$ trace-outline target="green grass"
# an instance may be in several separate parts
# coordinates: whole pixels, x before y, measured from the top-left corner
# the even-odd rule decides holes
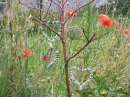
[[[30,97],[47,97],[47,95],[54,97],[66,97],[66,84],[65,77],[63,52],[62,43],[59,38],[54,42],[53,46],[60,52],[58,61],[53,65],[49,71],[45,68],[47,67],[45,61],[42,60],[42,55],[47,51],[49,44],[39,29],[39,24],[32,20],[28,18],[31,14],[35,19],[35,17],[32,13],[28,11],[23,13],[19,8],[15,10],[13,24],[13,29],[11,32],[9,29],[8,20],[8,16],[2,18],[0,22],[1,27],[0,32],[0,71],[2,72],[2,76],[0,78],[0,96],[5,97],[11,95],[14,97],[23,97],[26,93]],[[97,19],[100,12],[96,10],[97,11],[91,11],[91,5],[89,7],[83,10],[78,12],[78,16],[73,18],[69,21],[71,26],[76,26],[80,27],[85,29],[86,34],[89,38],[95,33],[97,37],[107,32],[110,33],[100,39],[94,41],[87,47],[76,57],[69,61],[69,68],[72,66],[77,66],[81,68],[91,68],[94,73],[94,77],[87,87],[85,87],[86,91],[78,91],[78,93],[74,90],[78,90],[78,87],[70,80],[70,87],[73,97],[79,97],[79,93],[82,97],[86,97],[88,89],[96,95],[91,97],[101,97],[104,90],[108,93],[103,97],[126,97],[128,94],[121,94],[121,92],[117,91],[120,88],[125,91],[128,91],[129,77],[129,53],[127,45],[129,41],[130,36],[126,37],[113,26],[107,28],[102,26],[97,23]],[[85,38],[82,33],[82,38],[78,39],[71,40],[68,36],[67,39],[66,45],[67,47],[67,56],[68,58],[81,48],[85,44],[87,40]],[[26,48],[30,48],[32,52],[31,56],[28,59],[27,85],[25,87],[25,65],[26,59],[21,58],[21,50]],[[81,83],[86,80],[86,73],[73,72],[74,74]],[[130,19],[126,20],[121,20],[121,25],[128,29],[129,23]],[[54,34],[47,29],[45,29],[50,38],[53,38]],[[117,20],[117,15],[109,14],[109,17],[113,19],[116,18]],[[58,26],[50,26],[54,29],[58,30]],[[12,83],[9,81],[13,79]],[[47,17],[51,19],[53,17]],[[82,15],[82,11],[84,12]],[[95,88],[95,90],[91,90]],[[12,75],[12,79],[11,78]]]

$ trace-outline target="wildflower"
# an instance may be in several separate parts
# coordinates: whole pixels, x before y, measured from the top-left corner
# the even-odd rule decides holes
[[[113,21],[114,25],[114,26],[119,27],[120,25],[120,23],[114,19]]]
[[[104,96],[108,93],[106,91],[102,91],[101,94],[103,96]]]
[[[123,34],[126,36],[130,34],[130,30],[129,29],[125,29],[124,31],[123,29]]]
[[[27,18],[30,19],[32,18],[32,15],[31,15]]]
[[[0,70],[0,78],[2,76],[2,72]]]
[[[98,18],[98,22],[102,24],[103,26],[107,26],[108,27],[112,25],[112,21],[108,16],[101,14],[100,14]]]
[[[113,11],[116,11],[116,8],[113,8]]]
[[[28,58],[31,54],[32,53],[30,49],[28,48],[26,48],[22,53],[22,57],[24,58]]]
[[[74,16],[72,17],[77,16],[77,13],[73,10],[67,10],[66,15],[67,17]]]
[[[42,57],[43,60],[46,61],[48,60],[48,58],[46,54],[45,53]]]

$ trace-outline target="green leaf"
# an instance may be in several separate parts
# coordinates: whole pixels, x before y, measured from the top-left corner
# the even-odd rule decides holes
[[[85,97],[85,94],[84,94],[80,91],[79,90],[75,90],[81,97]]]
[[[88,97],[90,95],[94,96],[94,91],[98,88],[94,88],[90,89],[92,88],[86,88],[88,89],[78,90],[74,90],[79,94],[80,94],[81,97]]]
[[[116,82],[116,86],[119,86],[123,79],[124,78],[120,79]]]
[[[127,92],[122,89],[117,89],[119,90],[115,90],[111,92],[122,94],[127,94],[125,93]]]
[[[128,46],[128,50],[130,53],[130,46]]]
[[[128,88],[129,89],[128,91],[130,94],[130,82]]]

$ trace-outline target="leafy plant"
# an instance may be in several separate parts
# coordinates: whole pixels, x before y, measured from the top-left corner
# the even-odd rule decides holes
[[[116,87],[119,87],[121,85],[121,81],[123,80],[115,81],[113,85],[110,85],[110,78],[108,78],[108,75],[101,76],[94,74],[93,80],[91,86],[92,84],[94,85],[90,87],[89,85],[86,89],[80,90],[76,90],[77,93],[82,97],[92,97],[90,96],[94,97],[92,96],[97,97],[101,97],[101,96],[105,97],[109,97],[107,96],[111,97],[119,95],[124,95],[126,97],[130,95],[130,84],[128,84],[126,88],[128,89],[126,90],[122,88],[117,89],[119,88]],[[114,84],[116,88],[112,88],[114,87],[113,86]]]

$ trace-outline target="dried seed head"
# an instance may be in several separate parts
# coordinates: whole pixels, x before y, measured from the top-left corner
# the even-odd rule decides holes
[[[76,39],[76,40],[81,38],[82,34],[82,29],[77,26],[71,26],[71,27],[67,29],[67,33],[68,31],[67,36],[72,40]]]

